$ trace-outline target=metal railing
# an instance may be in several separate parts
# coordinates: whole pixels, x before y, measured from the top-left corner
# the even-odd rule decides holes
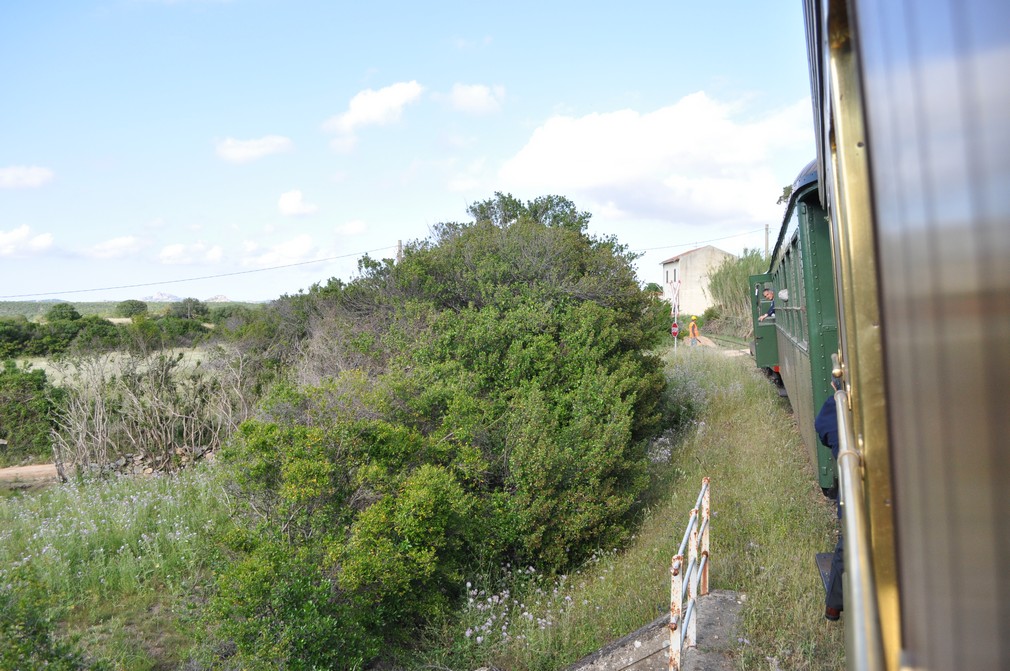
[[[843,390],[834,394],[839,427],[839,450],[837,461],[845,543],[845,576],[844,597],[847,613],[847,655],[849,668],[872,671],[884,668],[883,648],[876,594],[868,526],[868,515],[862,487],[861,454],[853,448],[857,445],[849,419],[847,393]]]
[[[691,512],[689,522],[676,556],[671,561],[670,656],[669,667],[671,671],[680,671],[683,648],[696,646],[697,612],[698,597],[708,594],[710,498],[709,478],[705,476],[695,507]],[[688,552],[687,570],[683,570],[685,548]],[[687,604],[683,603],[687,586]]]

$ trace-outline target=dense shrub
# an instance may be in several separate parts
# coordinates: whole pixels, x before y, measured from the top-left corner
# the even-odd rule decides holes
[[[670,308],[640,289],[631,266],[634,257],[613,239],[587,236],[588,217],[563,198],[549,197],[527,203],[499,194],[470,208],[472,224],[439,224],[432,239],[407,245],[400,263],[362,259],[359,278],[348,284],[336,280],[277,302],[257,324],[259,346],[290,366],[291,375],[266,398],[258,420],[245,423],[223,455],[231,474],[239,528],[229,546],[237,562],[221,571],[211,611],[233,614],[235,622],[221,626],[244,654],[288,661],[296,648],[286,632],[301,626],[295,602],[308,599],[319,618],[335,617],[330,632],[345,639],[352,659],[362,661],[378,641],[403,645],[420,624],[445,617],[461,599],[464,577],[479,563],[520,562],[558,573],[628,536],[647,478],[646,444],[669,420],[660,359],[645,353],[665,335]],[[268,620],[254,614],[287,603]],[[295,577],[289,566],[305,567]]]
[[[28,321],[24,316],[0,318],[0,359],[4,359],[35,354],[35,349],[32,345],[32,341],[38,337],[38,325]]]
[[[162,347],[189,347],[197,343],[209,330],[199,322],[192,319],[173,316],[167,316],[154,321],[161,333]]]
[[[332,580],[324,571],[325,557],[308,548],[295,548],[272,539],[246,539],[242,542],[248,547],[218,575],[217,595],[208,608],[213,635],[235,646],[236,652],[231,658],[232,668],[285,669],[292,671],[323,669],[345,670],[360,669],[380,652],[382,640],[376,633],[375,612],[337,592]]]
[[[7,446],[0,446],[0,465],[13,465],[25,459],[51,459],[51,444],[50,433],[54,425],[54,413],[60,393],[49,384],[45,371],[28,366],[18,367],[12,360],[6,360],[0,370],[0,437],[7,441]]]
[[[149,307],[144,301],[130,299],[120,302],[116,305],[115,312],[117,316],[125,318],[130,318],[138,315],[147,314]]]
[[[122,346],[123,330],[122,328],[103,318],[91,315],[84,317],[78,322],[79,327],[73,342],[73,349],[85,352],[95,352],[115,350]]]

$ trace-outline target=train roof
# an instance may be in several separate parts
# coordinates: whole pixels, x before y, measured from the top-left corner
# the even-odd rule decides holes
[[[817,160],[813,159],[803,168],[797,176],[792,185],[792,195],[804,186],[813,182],[817,181],[818,177],[817,166]]]

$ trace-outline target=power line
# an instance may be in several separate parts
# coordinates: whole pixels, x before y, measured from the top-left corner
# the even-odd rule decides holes
[[[171,280],[82,289],[10,295],[1,295],[0,299],[12,299],[45,296],[84,293],[146,287],[212,279],[264,272],[300,266],[320,263],[367,254],[384,250],[391,247],[384,247],[365,251],[313,260],[249,270]],[[718,238],[682,244],[632,250],[632,252],[643,252],[677,248],[710,243],[759,232],[764,229],[755,230]]]
[[[211,279],[270,271],[287,268],[326,262],[346,258],[353,257],[389,249],[389,246],[377,249],[331,257],[250,270],[179,279],[104,287],[14,295],[0,296],[0,299],[9,299],[91,292],[155,286]]]
[[[659,247],[631,250],[633,252],[642,252],[693,246],[744,236],[763,231],[765,229],[757,229],[719,238],[718,238],[675,245],[668,245]]]

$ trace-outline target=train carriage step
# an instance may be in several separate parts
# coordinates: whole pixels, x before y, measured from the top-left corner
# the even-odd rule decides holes
[[[815,556],[815,562],[818,570],[826,593],[827,593],[831,566],[833,555],[830,551],[825,553],[817,553]]]

